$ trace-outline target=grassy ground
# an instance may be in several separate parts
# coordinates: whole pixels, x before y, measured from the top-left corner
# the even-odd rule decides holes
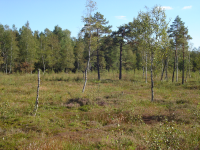
[[[119,81],[117,72],[102,73],[102,79],[100,82],[96,80],[98,74],[94,73],[89,73],[89,80],[87,84],[85,93],[82,93],[83,82],[84,83],[82,74],[49,74],[41,75],[41,82],[39,94],[39,108],[36,116],[32,115],[34,108],[37,92],[37,74],[16,74],[8,75],[0,74],[0,149],[53,149],[106,149],[104,150],[113,149],[200,149],[200,78],[198,74],[193,73],[192,76],[185,85],[181,85],[181,77],[178,83],[173,83],[164,81],[160,82],[158,76],[155,80],[155,101],[150,103],[150,79],[147,84],[142,77],[142,72],[136,72],[136,75],[132,72],[123,73],[123,80]]]

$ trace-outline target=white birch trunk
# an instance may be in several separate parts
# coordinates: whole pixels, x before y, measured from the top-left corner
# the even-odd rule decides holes
[[[40,80],[40,70],[38,68],[38,81],[37,94],[35,105],[35,110],[34,108],[35,116],[36,116],[37,111],[39,102],[38,97],[39,99],[39,94]]]
[[[90,61],[90,57],[91,45],[91,30],[90,32],[90,37],[89,50],[88,56],[89,54],[89,56],[86,69],[85,70],[85,80],[82,92],[86,91],[85,90],[86,85],[87,81],[87,72],[89,68]]]
[[[190,50],[189,53],[189,78],[191,78],[190,69]]]

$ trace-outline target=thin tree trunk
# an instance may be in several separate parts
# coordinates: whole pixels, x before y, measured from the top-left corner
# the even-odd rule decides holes
[[[166,69],[165,70],[167,61],[165,58],[164,65],[161,75],[161,82],[163,80],[163,76],[164,72]]]
[[[53,56],[53,50],[54,52],[53,48],[54,49],[52,44],[51,48],[52,52],[52,58]],[[53,64],[51,69],[52,69],[53,72]]]
[[[7,73],[7,61],[6,63],[6,75]]]
[[[10,69],[9,73],[13,72],[12,71],[12,41],[11,43],[11,58],[10,65]]]
[[[173,72],[172,77],[172,82],[174,82],[174,77],[176,65],[176,51],[175,51],[174,64]]]
[[[2,52],[3,56],[4,64],[3,62],[4,69],[4,73],[6,73],[6,68],[7,58],[6,53],[3,53],[6,52],[5,47],[5,42],[4,45],[3,50],[4,52]]]
[[[79,73],[79,59],[77,59],[77,67]]]
[[[90,38],[89,47],[89,51],[88,55],[89,55],[86,69],[85,70],[85,80],[84,85],[82,91],[83,93],[85,90],[85,89],[87,81],[87,72],[89,68],[90,58],[91,44],[91,30],[90,32]]]
[[[183,65],[182,78],[182,84],[184,84],[184,42],[183,44]]]
[[[26,63],[28,63],[28,44],[26,42]],[[27,66],[26,68],[26,74],[27,72]],[[29,69],[29,66],[28,67]]]
[[[32,75],[32,61],[30,61],[30,65],[31,73]]]
[[[87,81],[87,69],[86,67],[85,74],[85,80],[84,85],[82,91],[83,93],[85,90],[85,89]]]
[[[189,53],[189,78],[191,78],[190,69],[190,50]]]
[[[123,79],[122,78],[122,45],[123,43],[121,41],[120,46],[120,58],[119,62],[120,60],[119,73],[119,80]]]
[[[43,67],[44,71],[43,69],[43,76],[45,73],[45,64],[43,55],[42,55]]]
[[[143,80],[144,78],[144,70],[145,66],[144,68],[145,56],[145,52],[144,50],[144,55],[142,56],[143,62],[143,67],[142,65],[143,73]]]
[[[6,55],[6,71],[5,69],[7,75],[7,53]]]
[[[176,37],[176,82],[178,82],[178,60],[177,47],[177,35]],[[177,25],[177,29],[178,31],[178,27]]]
[[[162,63],[161,61],[162,65],[161,70],[161,74],[162,76],[163,69],[163,65],[165,62],[162,58]]]
[[[44,55],[42,53],[42,57],[43,67],[44,71],[43,69],[43,76],[45,73],[45,68],[46,70],[45,66]],[[41,41],[41,52],[42,50],[42,39]],[[43,51],[45,51],[45,47],[44,45]]]
[[[176,71],[176,82],[178,82],[178,55],[177,57],[176,66],[177,64]]]
[[[146,68],[145,73],[145,81],[147,84],[147,52],[146,54],[146,58],[145,61],[146,59],[146,63],[145,70]]]
[[[43,74],[45,74],[46,67],[45,66],[45,62],[44,65],[44,70]]]
[[[142,66],[143,70],[143,79],[144,77],[144,65]]]
[[[166,69],[165,74],[166,72],[165,76],[165,80],[169,81],[168,80],[168,57],[165,59],[167,59],[166,62]]]
[[[100,75],[99,62],[99,53],[98,42],[99,44],[98,35],[99,37],[98,32],[99,32],[97,27],[97,64],[98,76],[98,80],[100,80]]]
[[[154,100],[154,89],[153,91],[154,86],[153,75],[153,54],[151,54],[151,102],[155,101]]]
[[[187,82],[188,70],[188,66],[186,66],[186,75],[185,82]]]
[[[35,116],[36,116],[37,111],[39,102],[38,98],[39,100],[39,94],[40,80],[40,70],[38,68],[38,81],[37,94],[35,105],[35,110],[34,108]]]

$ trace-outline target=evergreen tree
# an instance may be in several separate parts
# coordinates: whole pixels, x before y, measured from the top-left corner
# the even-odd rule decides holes
[[[179,36],[180,32],[179,32],[182,25],[183,27],[183,22],[182,22],[180,17],[178,16],[177,16],[172,24],[171,26],[170,24],[170,29],[167,31],[170,33],[169,38],[170,36],[173,40],[173,45],[175,48],[175,53],[174,62],[174,66],[172,78],[172,83],[174,80],[175,69],[177,69],[176,72],[176,82],[178,82],[178,49],[180,45],[180,39],[179,41],[180,34]]]
[[[107,22],[103,15],[98,12],[94,14],[93,20],[94,24],[93,22],[93,28],[97,29],[96,30],[97,48],[96,54],[97,58],[97,66],[98,76],[98,80],[100,80],[100,68],[99,70],[100,65],[99,50],[100,43],[99,42],[101,38],[102,33],[103,34],[106,35],[104,34],[109,33],[111,32],[110,28],[113,26],[105,26],[108,24],[108,20]],[[105,60],[103,59],[105,58],[101,57],[102,60]]]
[[[118,47],[111,36],[107,36],[105,37],[101,40],[101,42],[100,51],[103,51],[104,52],[104,56],[106,63],[106,68],[109,72],[110,69],[116,70],[119,65],[118,66],[119,50],[119,45]]]
[[[123,79],[122,78],[122,54],[123,46],[125,42],[124,40],[126,35],[130,32],[129,28],[130,29],[128,25],[124,25],[119,27],[118,26],[118,30],[112,33],[112,37],[114,37],[115,43],[119,43],[120,45],[120,53],[119,64],[120,62],[119,67],[119,80]]]
[[[185,65],[184,67],[185,61],[185,51],[188,50],[188,46],[189,48],[188,44],[188,40],[192,39],[190,35],[188,35],[188,30],[185,26],[184,28],[184,24],[180,27],[179,34],[179,39],[178,40],[180,44],[181,42],[182,48],[183,57],[181,58],[183,58],[183,62],[182,75],[182,84],[184,84],[184,79],[185,81],[184,77]]]

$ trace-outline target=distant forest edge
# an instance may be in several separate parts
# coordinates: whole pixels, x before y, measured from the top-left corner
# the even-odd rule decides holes
[[[28,22],[18,30],[15,25],[11,28],[7,25],[0,25],[0,70],[6,74],[15,72],[30,73],[34,72],[39,68],[44,72],[73,72],[84,71],[87,66],[88,57],[90,57],[89,69],[93,71],[98,71],[102,72],[112,70],[117,70],[121,67],[122,70],[150,70],[152,60],[154,72],[160,72],[167,69],[174,74],[175,69],[181,71],[185,68],[186,72],[200,70],[200,48],[195,48],[188,42],[191,38],[188,34],[188,29],[184,25],[179,16],[178,15],[172,23],[166,21],[165,11],[156,6],[151,11],[139,12],[137,17],[132,20],[134,21],[120,26],[117,31],[111,31],[111,27],[102,14],[98,12],[93,14],[91,13],[84,18],[83,18],[85,25],[77,36],[79,38],[71,37],[71,32],[67,29],[64,30],[57,25],[52,32],[47,28],[42,32],[36,31],[32,31]],[[90,55],[88,55],[89,51],[90,47]]]

